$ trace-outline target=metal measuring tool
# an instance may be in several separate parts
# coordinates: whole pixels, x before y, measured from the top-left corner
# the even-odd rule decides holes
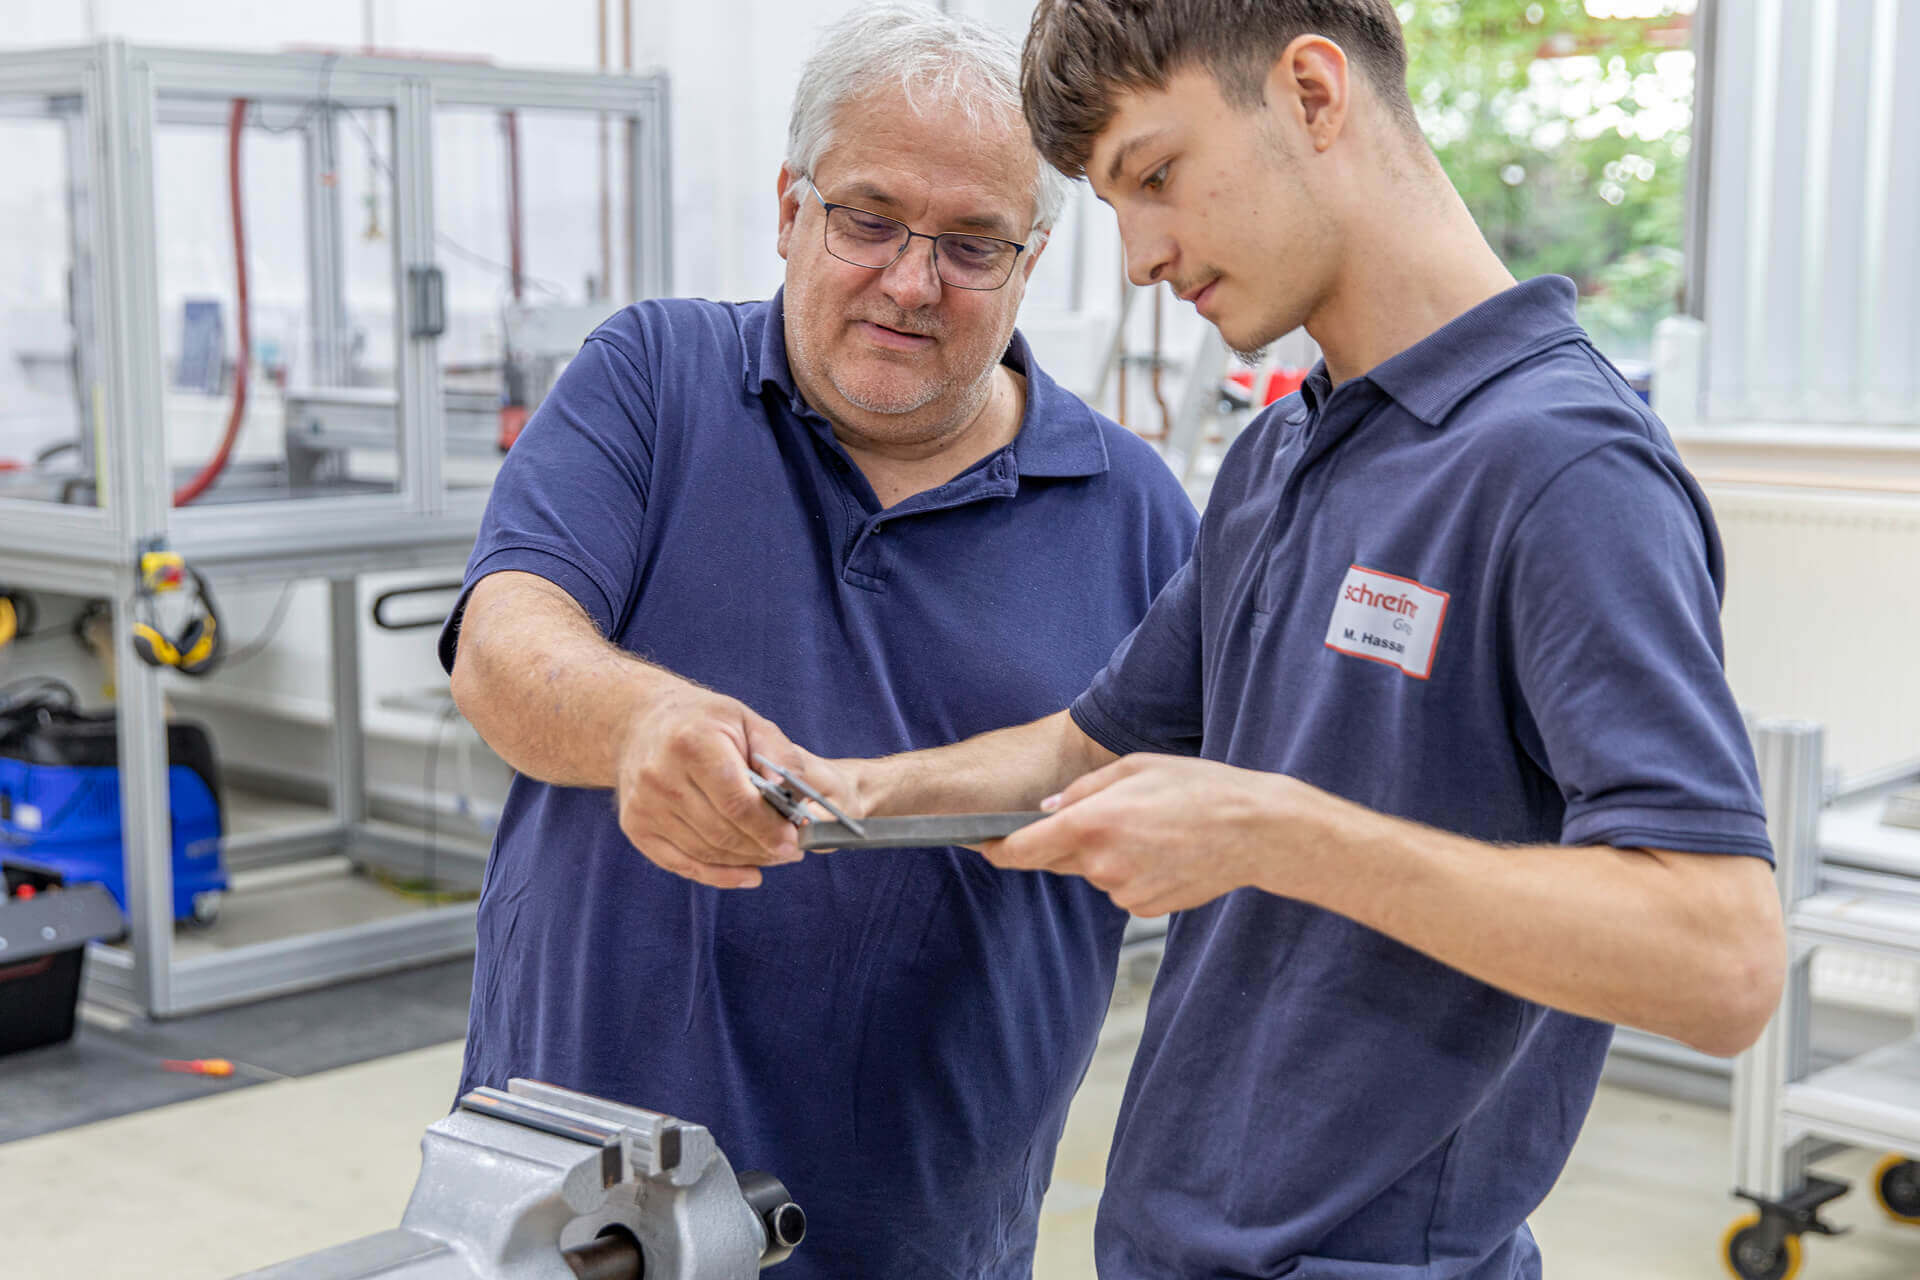
[[[792,772],[759,753],[752,755],[752,763],[761,773],[750,772],[750,778],[765,800],[792,823],[804,830],[814,823],[806,809],[806,801],[812,801],[835,819],[835,825],[846,831],[859,835],[865,835],[863,824],[844,813],[816,789]]]
[[[802,779],[758,753],[752,763],[763,772],[749,775],[766,801],[800,829],[800,848],[805,851],[876,848],[918,848],[972,845],[1004,837],[1049,815],[1043,811],[932,815],[853,820]],[[814,821],[806,812],[805,801],[817,802],[834,821]]]

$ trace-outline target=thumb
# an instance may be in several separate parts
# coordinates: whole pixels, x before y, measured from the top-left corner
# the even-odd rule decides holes
[[[1064,790],[1041,801],[1040,808],[1048,812],[1054,812],[1090,797],[1111,786],[1134,773],[1138,767],[1129,755],[1081,776]]]
[[[781,766],[798,771],[811,757],[793,744],[789,738],[774,724],[750,709],[742,707],[742,726],[744,730],[746,759],[751,768],[754,755],[763,755]]]
[[[832,765],[795,744],[775,725],[749,710],[745,723],[748,733],[748,764],[756,773],[760,770],[753,757],[762,756],[780,766],[823,794],[837,806],[845,808],[851,804],[849,781]]]

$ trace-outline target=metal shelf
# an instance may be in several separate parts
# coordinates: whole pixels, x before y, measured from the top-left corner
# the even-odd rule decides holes
[[[1920,830],[1890,825],[1881,821],[1891,787],[1838,803],[1822,812],[1819,831],[1820,853],[1823,862],[1907,877],[1920,877]]]
[[[1866,949],[1920,960],[1920,902],[1861,893],[1827,890],[1794,905],[1787,923],[1792,940],[1807,946],[1834,944]]]
[[[1916,1036],[1814,1074],[1785,1088],[1781,1116],[1790,1132],[1862,1146],[1900,1151],[1910,1158],[1920,1158],[1920,1036]]]

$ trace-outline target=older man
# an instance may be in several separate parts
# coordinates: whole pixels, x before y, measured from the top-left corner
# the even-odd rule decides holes
[[[1040,1201],[1070,1097],[1088,1061],[1108,996],[1124,916],[1084,881],[995,869],[964,851],[872,851],[801,861],[793,834],[749,785],[750,756],[869,755],[931,745],[1059,710],[1084,686],[1188,554],[1193,508],[1152,452],[1047,379],[1013,323],[1063,188],[1034,152],[1020,119],[1015,48],[989,30],[925,10],[869,10],[836,28],[804,72],[777,189],[785,289],[761,304],[649,301],[616,315],[587,342],[504,465],[442,649],[462,711],[518,771],[481,896],[477,966],[463,1089],[527,1075],[680,1114],[710,1126],[737,1166],[766,1168],[786,1181],[813,1221],[789,1276],[1008,1277],[1030,1274]]]

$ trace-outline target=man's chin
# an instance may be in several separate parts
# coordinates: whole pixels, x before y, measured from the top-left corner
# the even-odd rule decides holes
[[[939,397],[942,389],[938,383],[924,379],[907,380],[833,377],[832,381],[835,388],[848,403],[865,412],[888,415],[904,415],[924,408]]]
[[[1230,318],[1224,323],[1216,326],[1224,343],[1233,354],[1246,363],[1257,366],[1263,362],[1271,345],[1290,329],[1275,332],[1270,324],[1265,326],[1236,323]]]

